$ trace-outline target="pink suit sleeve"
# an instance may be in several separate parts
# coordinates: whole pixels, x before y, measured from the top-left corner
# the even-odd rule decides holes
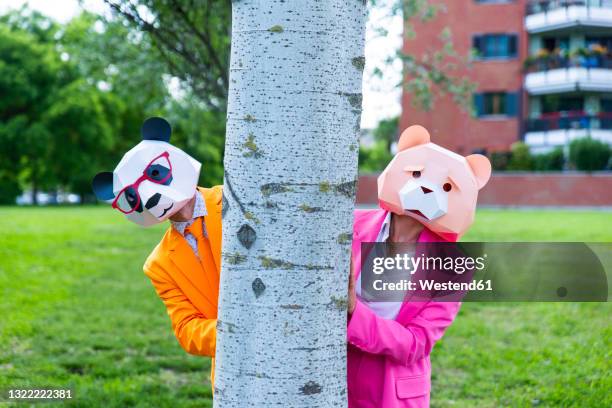
[[[446,328],[451,324],[459,309],[461,303],[447,302],[428,302],[405,326],[394,320],[385,319],[378,316],[363,303],[357,301],[355,309],[348,322],[347,335],[348,342],[366,352],[373,354],[383,354],[392,358],[401,364],[408,365],[420,359],[429,355],[436,341],[441,338]]]

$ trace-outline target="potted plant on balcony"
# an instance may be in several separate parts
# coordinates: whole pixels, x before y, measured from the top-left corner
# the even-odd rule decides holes
[[[535,55],[536,62],[536,66],[538,71],[547,70],[549,69],[550,57],[550,52],[547,48],[542,48],[537,51]]]
[[[553,68],[567,68],[568,66],[569,53],[567,49],[558,47],[551,52],[550,58]]]
[[[608,51],[606,47],[600,44],[590,44],[589,48],[591,52],[591,55],[592,61],[596,64],[592,66],[601,67],[604,65],[602,63],[604,58],[608,53]]]
[[[524,61],[523,66],[524,71],[526,72],[530,72],[536,70],[535,67],[537,62],[537,58],[533,55],[529,55]]]
[[[573,49],[570,53],[570,65],[577,67],[587,67],[587,60],[590,55],[589,49],[582,47]]]

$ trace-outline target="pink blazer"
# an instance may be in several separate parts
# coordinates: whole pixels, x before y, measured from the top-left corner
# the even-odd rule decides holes
[[[377,408],[428,407],[430,399],[431,377],[430,353],[436,341],[441,338],[446,328],[451,324],[459,309],[461,303],[423,302],[404,302],[395,320],[390,320],[379,317],[361,302],[357,301],[356,307],[348,323],[347,333],[348,347],[348,360],[347,364],[349,408]],[[387,214],[385,210],[355,210],[352,253],[355,276],[357,278],[360,272],[361,242],[375,242],[381,226]],[[444,240],[425,228],[419,237],[418,242],[436,242]]]

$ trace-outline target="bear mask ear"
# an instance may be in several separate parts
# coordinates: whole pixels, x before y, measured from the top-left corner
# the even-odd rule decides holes
[[[159,117],[153,117],[146,120],[143,124],[141,130],[142,140],[153,140],[158,141],[169,142],[171,134],[171,127],[169,123],[164,119]]]
[[[473,172],[476,179],[478,189],[480,189],[486,185],[491,175],[491,166],[490,162],[488,158],[480,154],[473,154],[466,157],[466,159]]]
[[[92,184],[92,189],[98,200],[105,201],[113,200],[115,196],[113,192],[113,172],[99,172],[94,178]]]
[[[398,142],[397,148],[399,152],[418,145],[425,144],[430,142],[430,135],[428,131],[422,126],[418,125],[414,125],[409,127],[403,131]]]

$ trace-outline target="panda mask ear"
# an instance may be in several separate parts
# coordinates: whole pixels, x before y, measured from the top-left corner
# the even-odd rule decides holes
[[[98,200],[105,201],[109,201],[115,198],[113,191],[113,172],[99,172],[94,178],[92,184],[92,188]]]
[[[143,124],[141,130],[142,140],[151,140],[158,141],[169,142],[172,130],[170,124],[164,119],[160,117],[153,117],[146,120]]]

